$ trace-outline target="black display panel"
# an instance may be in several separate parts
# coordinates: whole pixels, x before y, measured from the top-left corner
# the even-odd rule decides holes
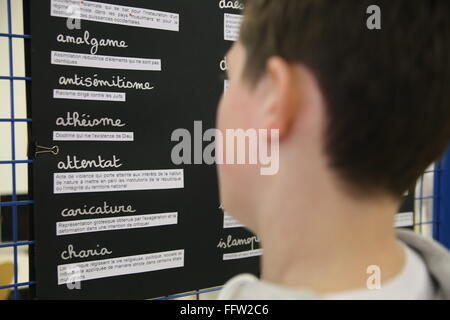
[[[260,250],[258,240],[248,231],[230,218],[225,219],[219,203],[215,166],[203,164],[177,164],[172,157],[173,148],[178,142],[170,138],[177,129],[188,129],[194,139],[199,137],[194,134],[214,127],[218,101],[224,90],[223,61],[226,52],[237,36],[241,11],[232,3],[216,0],[154,0],[102,1],[42,0],[30,2],[32,87],[31,91],[32,135],[36,146],[32,188],[35,202],[33,220],[35,241],[33,261],[36,283],[34,295],[38,298],[87,299],[136,299],[151,298],[222,285],[233,275],[244,272],[258,274]],[[204,147],[210,143],[202,140],[194,140]]]

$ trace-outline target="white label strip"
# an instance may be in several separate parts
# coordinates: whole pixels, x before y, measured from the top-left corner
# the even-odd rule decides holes
[[[60,265],[57,267],[58,281],[58,285],[79,282],[96,279],[133,274],[184,267],[184,249],[164,252],[141,255],[130,256],[70,264]]]
[[[127,6],[115,5],[90,1],[70,0],[51,0],[51,16],[67,18],[76,18],[84,20],[121,25],[131,26],[172,31],[179,31],[179,15],[180,14]]]
[[[414,213],[412,212],[408,212],[404,213],[399,213],[395,215],[395,221],[394,223],[395,227],[400,228],[405,227],[409,227],[414,225]]]
[[[184,173],[183,169],[178,169],[174,170],[153,170],[131,171],[112,171],[90,172],[64,173],[54,173],[54,194],[60,194],[83,193],[110,192],[148,190],[175,189],[184,188]]]
[[[231,14],[225,13],[224,16],[224,39],[228,41],[236,41],[239,39],[240,29],[241,24],[243,19],[242,15]]]
[[[109,56],[103,55],[82,54],[69,52],[55,51],[51,51],[51,63],[55,65],[60,65],[80,67],[88,67],[106,69],[134,70],[155,71],[161,71],[161,59],[149,59],[130,57]]]
[[[86,233],[107,231],[131,229],[137,229],[162,226],[170,225],[174,225],[178,223],[178,213],[174,212],[173,213],[151,214],[109,218],[93,219],[88,219],[63,222],[57,222],[56,227],[56,232],[57,236]]]
[[[122,142],[130,142],[134,141],[134,132],[94,132],[72,131],[53,131],[53,140],[56,141],[99,141]]]
[[[126,101],[126,93],[118,92],[108,92],[94,91],[74,90],[54,89],[53,94],[53,98],[56,99],[82,100],[99,101],[124,102]]]
[[[253,250],[240,252],[225,254],[223,254],[223,260],[225,261],[230,260],[234,260],[248,258],[252,257],[261,256],[263,252],[263,249],[255,249],[257,250]]]
[[[229,87],[230,83],[229,85],[229,80],[224,80],[224,92],[226,93],[228,91]]]
[[[241,223],[225,212],[224,215],[223,229],[235,228],[244,227]]]

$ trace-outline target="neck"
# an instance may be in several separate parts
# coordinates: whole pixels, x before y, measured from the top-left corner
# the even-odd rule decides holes
[[[303,180],[293,179],[292,174],[280,184],[270,182],[274,188],[270,190],[271,197],[264,197],[271,202],[261,204],[257,233],[261,240],[264,251],[262,262],[262,279],[277,284],[290,287],[309,289],[322,294],[326,294],[355,289],[367,289],[367,281],[370,276],[367,272],[368,266],[380,266],[382,283],[396,276],[404,266],[404,253],[395,236],[393,216],[397,209],[397,203],[390,199],[356,200],[344,194],[338,189],[323,181],[331,181],[326,177],[318,178],[315,171],[314,178],[308,184],[308,173],[304,172]],[[295,183],[302,180],[301,184]]]

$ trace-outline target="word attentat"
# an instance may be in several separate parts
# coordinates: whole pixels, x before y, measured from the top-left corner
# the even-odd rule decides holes
[[[131,205],[119,205],[111,206],[105,201],[102,206],[91,206],[85,205],[80,208],[66,208],[61,211],[61,216],[66,217],[71,217],[88,215],[110,215],[122,213],[134,213],[136,212]]]
[[[72,244],[69,244],[66,250],[61,253],[61,258],[64,260],[69,260],[75,258],[86,258],[94,256],[101,256],[108,255],[112,254],[112,251],[110,251],[106,248],[98,248],[101,246],[97,245],[97,248],[93,249],[81,250],[77,252]]]
[[[109,168],[120,168],[122,165],[116,155],[113,155],[113,158],[109,160],[103,159],[103,157],[99,155],[97,160],[87,160],[83,159],[81,160],[76,157],[78,156],[68,156],[66,161],[59,161],[57,167],[61,170],[68,170],[75,169],[75,170],[91,168],[102,168],[100,169]]]
[[[81,77],[76,74],[72,77],[68,77],[60,76],[58,83],[65,86],[72,85],[85,87],[89,88],[94,87],[113,87],[123,89],[148,90],[152,90],[155,88],[148,82],[142,82],[128,81],[125,77],[117,76],[113,76],[110,80],[98,79],[98,75],[96,73],[91,77]]]
[[[237,0],[233,1],[229,0],[230,1],[222,0],[221,0],[219,4],[219,7],[222,9],[233,9],[242,10],[245,8],[243,4],[239,1]]]
[[[66,35],[61,34],[57,35],[57,42],[64,43],[70,43],[78,45],[87,45],[91,46],[91,51],[90,49],[91,54],[96,54],[99,47],[108,47],[127,48],[128,46],[125,41],[121,40],[101,39],[100,40],[94,37],[91,38],[89,31],[86,30],[83,36],[78,37]]]
[[[91,119],[91,116],[87,114],[81,114],[81,115],[77,112],[72,113],[68,112],[66,118],[60,117],[56,119],[56,125],[66,127],[92,127],[101,126],[105,127],[109,126],[114,127],[123,127],[127,125],[120,119],[113,119],[108,117],[98,118]]]

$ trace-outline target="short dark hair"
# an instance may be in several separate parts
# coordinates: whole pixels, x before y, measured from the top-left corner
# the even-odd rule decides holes
[[[279,56],[291,63],[301,63],[310,69],[317,79],[326,102],[328,122],[325,134],[325,146],[330,165],[347,185],[363,194],[382,193],[399,197],[414,184],[427,167],[442,156],[450,141],[450,0],[389,0],[383,1],[369,0],[247,0],[240,40],[246,49],[247,59],[243,75],[252,85],[264,74],[267,60],[273,56]],[[375,4],[381,8],[381,30],[370,30],[365,23],[370,16],[367,12],[368,7]]]

